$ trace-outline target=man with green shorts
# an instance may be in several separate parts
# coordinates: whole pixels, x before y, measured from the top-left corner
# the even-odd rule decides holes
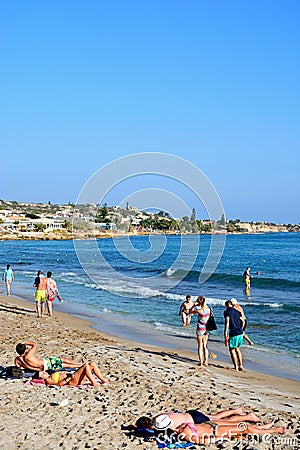
[[[224,332],[225,345],[227,346],[229,343],[229,348],[230,354],[235,370],[243,371],[242,354],[240,348],[243,342],[243,328],[245,320],[240,311],[239,311],[233,307],[233,303],[229,300],[225,302],[226,309],[224,312],[225,323]]]
[[[29,370],[36,371],[54,371],[61,370],[67,368],[78,368],[82,366],[82,364],[66,358],[58,356],[50,357],[40,358],[35,355],[37,348],[37,342],[25,342],[23,343],[18,343],[16,347],[16,351],[18,355],[15,359],[15,365]]]
[[[47,278],[43,276],[43,271],[39,269],[38,274],[38,275],[35,280],[33,285],[36,289],[35,298],[36,305],[36,309],[38,316],[38,318],[44,317],[45,308],[46,296],[47,283],[48,279]]]

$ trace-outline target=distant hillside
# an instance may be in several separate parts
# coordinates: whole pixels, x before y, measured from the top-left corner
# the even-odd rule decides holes
[[[218,221],[202,220],[196,219],[196,210],[193,209],[190,217],[174,218],[164,211],[153,212],[141,211],[137,207],[128,205],[124,208],[117,206],[109,206],[105,204],[100,206],[93,203],[78,205],[70,203],[63,205],[53,204],[49,202],[45,204],[39,203],[28,203],[4,200],[0,200],[0,238],[5,239],[57,239],[88,238],[92,236],[98,237],[125,233],[136,234],[167,233],[174,233],[178,234],[185,233],[256,233],[285,232],[300,232],[299,224],[279,224],[264,222],[243,222],[238,219],[227,221],[223,215]]]

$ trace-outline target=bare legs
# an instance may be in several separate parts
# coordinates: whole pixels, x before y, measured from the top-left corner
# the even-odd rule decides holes
[[[229,349],[234,368],[236,370],[240,370],[240,371],[244,370],[243,366],[242,355],[241,350],[238,348],[231,348]]]
[[[246,333],[244,331],[243,336],[243,337],[249,344],[250,345],[254,345],[254,344]]]
[[[210,420],[219,423],[221,420],[224,425],[226,424],[237,423],[238,423],[242,421],[259,422],[261,420],[252,412],[248,413],[244,413],[243,407],[240,407],[235,409],[222,411],[213,415],[209,415]]]
[[[201,366],[203,365],[208,366],[208,351],[207,346],[209,334],[201,336],[197,335],[198,351],[199,365]]]
[[[44,317],[45,308],[44,303],[39,300],[37,301],[36,302],[36,310],[38,317],[39,318]]]
[[[78,363],[74,361],[67,358],[61,358],[62,362],[63,369],[64,368],[78,368],[82,366],[82,363]]]
[[[96,364],[96,363],[93,362],[89,363],[85,363],[74,373],[72,378],[69,383],[72,386],[79,386],[86,377],[91,383],[94,387],[100,385],[98,384],[93,376],[93,372],[99,378],[102,383],[106,383],[110,380],[105,379],[101,373],[100,370]]]
[[[183,311],[182,311],[181,315],[182,321],[182,325],[183,327],[191,325],[190,324],[191,318],[190,314]]]
[[[47,299],[47,303],[48,315],[51,316],[52,316],[52,301],[48,300]]]
[[[237,425],[231,424],[233,425],[218,425],[216,432],[216,436],[232,437],[232,436],[257,434],[261,435],[266,433],[266,430],[270,435],[275,433],[280,434],[284,434],[287,428],[283,427],[273,427],[273,422],[266,425],[261,426],[249,424],[243,422],[243,429],[242,432],[238,424]]]
[[[278,434],[284,434],[287,428],[283,427],[273,427],[273,422],[263,426],[253,425],[241,421],[239,424],[218,424],[215,428],[207,422],[200,424],[194,424],[197,429],[197,435],[185,424],[182,424],[177,430],[186,441],[198,444],[207,444],[214,443],[216,437],[229,438],[231,438],[239,436],[271,434],[277,433]]]
[[[99,368],[95,362],[91,362],[89,365],[91,369],[101,382],[104,383],[109,382],[109,380],[104,378]]]
[[[10,296],[11,282],[11,280],[6,280],[5,284],[6,283],[7,296]]]

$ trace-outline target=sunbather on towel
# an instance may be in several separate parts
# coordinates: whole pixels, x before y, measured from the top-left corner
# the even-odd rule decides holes
[[[102,384],[109,382],[109,380],[104,378],[100,371],[100,370],[96,363],[93,362],[89,363],[85,363],[78,369],[72,374],[68,374],[67,372],[63,371],[54,372],[51,376],[47,371],[38,371],[39,378],[45,379],[45,384],[47,385],[66,386],[64,385],[76,386],[84,384],[89,380],[94,387],[100,384],[94,379],[93,373],[100,380]]]
[[[34,371],[58,370],[62,370],[64,368],[79,368],[82,364],[69,359],[58,356],[42,358],[37,358],[34,354],[37,348],[37,343],[33,342],[25,342],[23,343],[18,343],[16,347],[16,352],[20,355],[15,358],[15,365],[22,368]],[[27,348],[28,345],[31,348]]]
[[[185,441],[197,444],[213,444],[220,438],[230,439],[242,436],[251,436],[275,434],[283,434],[286,432],[286,428],[281,426],[275,427],[273,422],[265,425],[249,424],[244,422],[238,423],[232,423],[228,425],[218,424],[214,421],[209,421],[201,424],[184,423],[177,428],[176,432],[179,438]],[[160,417],[164,420],[164,416],[160,416],[156,419],[158,424],[161,422]]]
[[[221,411],[215,414],[204,414],[197,410],[189,410],[183,413],[176,413],[172,412],[166,413],[162,413],[152,418],[145,416],[140,417],[136,422],[135,427],[138,428],[153,429],[156,417],[161,416],[161,414],[165,414],[171,420],[172,424],[172,429],[176,429],[180,425],[183,423],[191,423],[200,424],[204,422],[211,421],[224,425],[242,422],[260,422],[259,418],[256,416],[254,412],[244,413],[243,406],[235,409]]]

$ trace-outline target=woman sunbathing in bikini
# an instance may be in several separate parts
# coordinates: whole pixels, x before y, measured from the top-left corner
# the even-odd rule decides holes
[[[219,438],[231,439],[239,436],[271,434],[277,433],[278,434],[283,434],[287,431],[285,427],[274,427],[274,422],[264,425],[254,425],[243,422],[237,424],[225,425],[220,425],[215,422],[209,421],[201,424],[187,423],[183,423],[176,429],[176,433],[178,433],[178,438],[182,439],[185,441],[197,444],[212,444]]]
[[[77,386],[83,384],[85,384],[88,379],[91,382],[92,386],[100,386],[93,376],[93,372],[102,384],[109,382],[109,380],[104,378],[100,371],[100,370],[96,363],[92,362],[90,363],[85,363],[75,372],[71,374],[64,371],[55,372],[50,376],[48,372],[42,371],[38,371],[39,378],[44,379],[46,385],[50,385],[63,386],[67,385],[72,386]]]

